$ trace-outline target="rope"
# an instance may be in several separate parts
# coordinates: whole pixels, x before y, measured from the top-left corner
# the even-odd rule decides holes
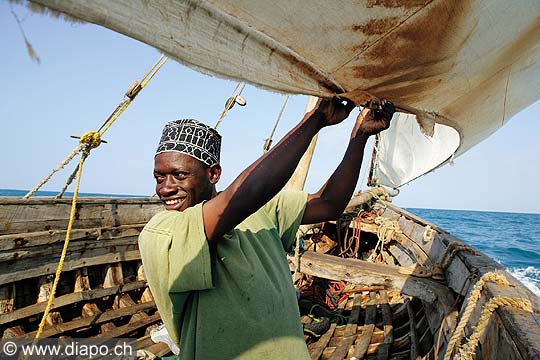
[[[23,197],[23,199],[27,199],[35,194],[44,184],[48,182],[53,175],[60,170],[64,168],[64,166],[68,164],[83,148],[82,144],[79,144],[57,167],[47,176],[40,181],[36,186]]]
[[[380,245],[379,253],[382,253],[384,245],[388,244],[393,238],[395,234],[403,234],[398,222],[395,220],[390,220],[386,218],[378,216],[375,220],[375,224],[379,225],[377,232],[378,239],[379,239],[372,254],[368,257],[368,261],[376,262],[377,254],[377,249]]]
[[[35,336],[33,343],[36,344],[43,330],[47,318],[50,312],[58,283],[59,282],[66,255],[75,216],[76,207],[82,172],[83,165],[91,150],[99,146],[102,142],[101,137],[110,127],[133,100],[141,90],[164,64],[168,58],[162,55],[141,80],[136,82],[130,86],[125,94],[125,98],[121,103],[103,124],[98,131],[89,131],[82,135],[78,147],[72,152],[73,156],[68,161],[72,159],[78,152],[83,151],[77,169],[77,176],[76,185],[72,201],[69,220],[63,247],[53,283],[44,313]],[[31,195],[27,194],[26,198]]]
[[[463,335],[463,331],[477,303],[480,298],[481,292],[486,283],[489,281],[495,282],[500,285],[508,285],[508,281],[502,276],[492,272],[488,272],[481,277],[477,282],[470,293],[467,305],[457,326],[450,339],[444,356],[444,360],[449,360],[455,347],[460,345]]]
[[[289,98],[288,94],[285,98],[284,102],[280,111],[277,118],[273,128],[269,136],[269,138],[265,139],[265,142],[263,146],[263,153],[264,153],[268,152],[271,146],[273,137],[279,122],[281,118]]]
[[[71,231],[75,217],[76,204],[77,200],[81,177],[83,164],[88,155],[92,145],[89,142],[83,143],[83,137],[80,142],[85,149],[79,162],[76,185],[72,201],[72,204],[69,221],[66,233],[64,244],[55,276],[45,310],[34,339],[33,344],[35,345],[40,337],[44,327],[46,319],[50,312],[55,293],[60,277],[64,263],[70,238]],[[93,136],[89,139],[92,141]],[[89,138],[85,138],[86,141]]]
[[[242,92],[246,84],[243,82],[239,82],[241,83],[238,83],[232,95],[228,99],[225,105],[225,107],[218,120],[218,121],[215,126],[214,129],[218,128],[230,109],[232,108],[237,98]]]
[[[27,199],[36,193],[43,185],[49,181],[52,176],[66,165],[80,152],[86,147],[95,148],[102,142],[101,137],[119,117],[123,112],[135,98],[138,94],[148,83],[162,66],[164,65],[168,58],[163,55],[158,59],[139,81],[135,81],[128,89],[125,94],[125,98],[121,102],[96,132],[92,131],[86,133],[81,137],[79,145],[47,176],[43,179],[29,192],[22,199]],[[71,175],[68,180],[66,189],[74,178]],[[58,195],[61,196],[65,190],[64,190]]]
[[[474,249],[469,246],[459,242],[453,242],[448,245],[446,250],[440,263],[440,267],[444,270],[448,267],[458,252],[463,251],[468,252],[473,255],[479,254]]]
[[[501,306],[508,306],[533,313],[531,302],[525,299],[512,297],[494,297],[485,305],[483,309],[477,325],[473,330],[472,333],[467,342],[459,351],[457,358],[463,360],[473,360],[479,340],[484,334],[489,322],[491,316],[496,309]]]

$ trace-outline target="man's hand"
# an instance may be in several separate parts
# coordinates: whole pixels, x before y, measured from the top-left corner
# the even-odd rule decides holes
[[[363,109],[358,116],[356,122],[356,127],[361,134],[368,136],[376,134],[384,130],[388,129],[390,125],[390,121],[395,111],[395,107],[391,102],[386,100],[382,100],[381,104],[378,109],[374,110],[366,108]]]
[[[313,111],[313,115],[317,117],[321,122],[322,126],[329,126],[337,124],[341,122],[348,117],[350,113],[355,106],[353,102],[349,100],[342,100],[335,97],[331,99],[324,99],[320,98],[317,103]]]

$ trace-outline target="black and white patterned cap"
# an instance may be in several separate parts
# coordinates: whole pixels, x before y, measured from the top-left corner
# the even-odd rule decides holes
[[[156,155],[165,152],[179,152],[194,157],[209,166],[220,162],[221,135],[214,129],[194,119],[183,119],[172,121],[165,125],[156,153]]]

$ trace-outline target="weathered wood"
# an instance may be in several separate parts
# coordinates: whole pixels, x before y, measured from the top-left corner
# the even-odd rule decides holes
[[[0,235],[0,251],[17,250],[39,246],[48,245],[59,243],[63,244],[65,240],[66,229],[56,230],[16,233],[5,235]],[[127,237],[137,237],[145,224],[134,224],[132,225],[122,225],[115,227],[104,227],[80,229],[73,229],[70,234],[70,244],[82,240],[91,240],[95,241],[119,239]]]
[[[37,303],[47,303],[51,295],[51,291],[55,275],[46,275],[48,276],[43,276],[39,278],[39,291],[38,296]],[[61,323],[63,322],[61,315],[59,312],[50,311],[47,316],[45,323],[48,326]]]
[[[13,311],[15,291],[15,287],[14,284],[7,284],[9,285],[0,286],[0,314],[8,313]]]
[[[87,303],[82,306],[82,316],[83,318],[94,317],[102,313],[102,312],[99,308],[95,303]]]
[[[71,205],[71,199],[11,199],[1,198],[0,203],[0,235],[16,233],[55,230],[65,230],[68,223]],[[157,199],[89,199],[79,198],[75,216],[74,228],[86,228],[115,226],[140,223],[145,223],[156,213],[163,210],[162,203]]]
[[[358,326],[358,318],[361,310],[362,298],[361,294],[356,294],[353,300],[353,304],[351,313],[348,319],[348,323],[345,329],[344,335],[341,339],[334,352],[330,358],[330,360],[340,360],[344,359],[348,352],[350,347],[356,339],[356,330]]]
[[[378,348],[377,357],[378,360],[384,360],[388,359],[388,352],[393,341],[393,333],[392,312],[388,302],[388,296],[386,290],[381,290],[383,291],[379,291],[380,299],[380,304],[382,312],[383,321],[384,337],[384,343]]]
[[[136,290],[146,286],[146,281],[138,281],[123,285],[104,289],[97,289],[77,292],[56,297],[53,301],[51,309],[54,309],[79,302],[102,298],[103,297]],[[12,322],[41,313],[45,310],[46,303],[39,303],[19,309],[17,309],[9,313],[0,314],[0,325]]]
[[[351,358],[353,360],[358,360],[362,359],[368,351],[368,347],[370,344],[371,338],[375,328],[375,321],[377,309],[377,305],[378,301],[375,292],[370,292],[369,295],[370,299],[367,305],[364,328],[362,334],[359,339],[355,349]]]
[[[388,246],[388,250],[393,257],[397,260],[400,266],[407,267],[414,265],[414,262],[409,254],[400,247],[401,245],[399,244],[397,245],[390,245]]]
[[[161,320],[159,313],[133,322],[126,325],[120,326],[110,331],[94,336],[97,338],[109,338],[120,337],[131,333],[141,328],[152,324],[157,322]]]
[[[111,264],[106,266],[106,272],[103,284],[103,288],[107,288],[122,285],[124,281],[121,263]]]
[[[41,259],[59,255],[61,252],[63,247],[63,243],[57,243],[59,244],[38,246],[30,248],[24,248],[0,252],[0,263],[5,262],[9,263],[35,259]],[[79,241],[72,244],[71,241],[68,248],[70,253],[84,252],[95,249],[104,248],[109,248],[118,246],[137,245],[138,241],[138,236],[133,236],[119,239],[98,241],[92,240]]]
[[[312,360],[318,360],[322,355],[327,346],[335,332],[338,323],[332,323],[329,330],[324,334],[321,337],[318,341],[310,345],[308,348],[309,353]],[[345,302],[343,302],[338,305],[338,309],[337,311],[340,315],[345,306]]]
[[[415,314],[410,301],[407,299],[405,300],[409,316],[410,332],[411,345],[410,348],[410,360],[416,360],[420,359],[419,351],[420,349],[417,332],[417,325],[415,317]]]
[[[16,326],[8,328],[5,330],[2,336],[2,339],[6,339],[17,338],[21,337],[25,335],[25,332],[21,325],[16,325]]]
[[[132,307],[115,310],[109,310],[95,316],[74,320],[72,321],[54,325],[43,330],[41,337],[51,337],[78,329],[99,324],[108,322],[121,317],[129,316],[138,311],[143,311],[149,309],[155,309],[156,307],[154,302],[149,302],[136,305]],[[25,337],[30,338],[35,336],[35,332],[27,333]]]
[[[374,199],[373,193],[374,195],[380,196],[384,194],[383,190],[379,188],[370,189],[370,192],[365,191],[354,197],[348,203],[344,212],[354,212],[357,207],[362,206],[367,203]]]
[[[419,278],[399,273],[399,267],[382,264],[377,264],[365,261],[354,259],[348,259],[338,258],[333,256],[307,251],[300,256],[300,271],[306,274],[333,280],[344,280],[367,287],[372,286],[383,286],[388,290],[398,291],[408,295],[414,296],[429,302],[440,301],[441,306],[450,307],[453,301],[452,296],[448,289],[444,286],[428,278]]]
[[[108,264],[122,261],[139,260],[140,256],[137,244],[131,244],[122,246],[112,245],[109,247],[102,247],[82,252],[67,253],[65,261],[63,271],[68,271],[77,269],[88,266]],[[0,285],[43,275],[54,273],[57,267],[59,258],[59,254],[55,256],[37,259],[29,259],[18,261],[4,271],[0,273]]]
[[[299,162],[294,172],[289,180],[283,189],[290,190],[303,190],[304,186],[309,170],[311,162],[318,138],[318,133],[312,139],[308,147]],[[314,96],[309,96],[304,112],[306,114],[313,110],[317,102],[318,98]]]
[[[86,291],[91,289],[88,274],[87,268],[85,267],[75,271],[77,272],[75,274],[74,292],[79,292]]]

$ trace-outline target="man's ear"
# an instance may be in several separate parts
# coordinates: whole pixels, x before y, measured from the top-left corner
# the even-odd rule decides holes
[[[220,165],[218,164],[214,164],[210,166],[209,166],[207,172],[208,170],[208,177],[211,184],[216,184],[219,180],[221,175],[222,169]]]

